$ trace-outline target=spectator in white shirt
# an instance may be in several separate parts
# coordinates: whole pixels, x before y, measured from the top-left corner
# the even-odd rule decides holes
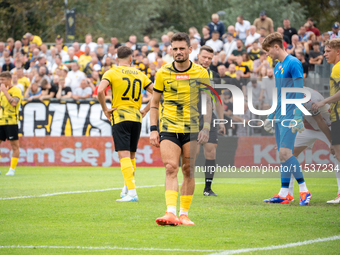
[[[87,34],[85,37],[85,43],[83,44],[82,45],[80,49],[81,51],[85,52],[85,47],[88,46],[89,46],[91,52],[96,50],[97,44],[97,43],[92,42],[92,36],[91,34]]]
[[[199,41],[198,43],[197,39],[191,39],[191,42],[190,43],[192,47],[192,51],[189,56],[190,61],[194,62],[195,58],[197,58],[198,53],[199,55],[200,48]]]
[[[251,25],[249,21],[245,20],[244,19],[242,15],[240,15],[237,17],[237,21],[235,25],[236,34],[238,35],[239,39],[240,39],[244,42],[249,34],[249,30]]]
[[[231,33],[227,33],[227,41],[224,45],[223,48],[227,56],[227,58],[230,56],[233,51],[233,50],[237,49],[237,46],[236,41]]]
[[[245,46],[247,48],[251,47],[253,42],[257,39],[258,39],[262,36],[260,34],[256,32],[256,27],[253,25],[251,25],[249,30],[249,34],[246,39]]]
[[[160,50],[159,45],[157,42],[153,47],[153,52],[149,53],[147,57],[149,61],[149,63],[153,63],[152,62],[156,61],[156,57],[159,51]]]
[[[220,40],[219,39],[220,33],[218,31],[214,31],[212,34],[212,39],[208,40],[205,45],[210,46],[212,49],[213,47],[214,52],[216,53],[220,52],[223,48],[223,42]]]
[[[84,99],[89,98],[92,96],[92,90],[90,86],[90,81],[87,79],[83,79],[81,82],[80,86],[74,90],[72,97],[72,98],[76,100],[80,99]]]
[[[114,63],[117,57],[116,51],[114,45],[109,45],[108,47],[108,51],[106,55],[104,56],[103,61],[103,65],[105,60],[109,56],[113,63]]]
[[[70,81],[70,87],[74,92],[80,85],[81,81],[85,79],[86,78],[85,74],[81,71],[79,69],[79,64],[74,62],[72,63],[71,64],[71,71],[68,72],[67,77]]]

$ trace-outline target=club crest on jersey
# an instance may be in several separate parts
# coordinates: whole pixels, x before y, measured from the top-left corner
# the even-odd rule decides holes
[[[189,75],[176,75],[176,79],[189,79]]]
[[[282,64],[280,65],[279,66],[279,71],[282,67]]]

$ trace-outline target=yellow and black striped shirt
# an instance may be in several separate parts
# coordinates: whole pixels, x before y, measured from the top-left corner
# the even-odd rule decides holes
[[[199,115],[197,105],[200,94],[200,89],[206,87],[205,85],[210,86],[210,81],[208,71],[201,66],[191,62],[190,67],[184,71],[179,71],[175,68],[174,63],[175,62],[164,65],[157,73],[154,87],[154,91],[158,92],[163,94],[163,105],[160,117],[160,132],[181,133],[193,133],[199,131],[198,120]]]
[[[340,89],[340,61],[333,67],[332,72],[330,78],[330,96],[332,96],[337,93]],[[338,101],[336,102],[331,104],[331,112],[330,119],[331,117],[331,122],[339,121],[340,119],[340,101]]]
[[[17,87],[16,86],[12,86],[12,87],[8,89],[8,92],[11,97],[15,97],[19,98],[19,103],[15,106],[11,105],[2,91],[0,93],[0,107],[1,105],[0,114],[0,125],[14,125],[18,124],[19,112],[20,102],[22,94],[21,90]]]
[[[105,72],[102,79],[106,80],[110,83],[112,94],[112,107],[118,107],[113,113],[113,125],[121,122],[126,121],[142,122],[142,116],[140,112],[140,109],[142,101],[142,89],[145,89],[152,83],[148,77],[143,73],[139,70],[133,67],[123,66],[115,66],[106,72]]]

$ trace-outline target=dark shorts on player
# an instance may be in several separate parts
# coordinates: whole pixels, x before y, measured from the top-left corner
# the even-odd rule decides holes
[[[182,148],[182,146],[188,142],[195,140],[196,142],[198,135],[198,133],[175,133],[165,132],[161,132],[160,135],[160,142],[162,142],[164,140],[169,140],[177,145],[181,148]]]
[[[0,128],[0,141],[4,141],[8,140],[13,141],[20,139],[18,137],[18,125],[1,125]]]
[[[115,151],[121,151],[126,150],[132,152],[136,152],[138,143],[140,137],[141,129],[141,124],[140,122],[128,121],[124,121],[119,123],[112,126],[112,134],[114,142],[115,147]]]
[[[209,133],[209,138],[207,143],[218,144],[218,129],[219,127],[211,125]],[[203,126],[201,126],[200,125],[199,130],[202,130],[203,128]]]
[[[332,145],[340,145],[340,120],[336,121],[335,121],[331,123],[331,133]]]

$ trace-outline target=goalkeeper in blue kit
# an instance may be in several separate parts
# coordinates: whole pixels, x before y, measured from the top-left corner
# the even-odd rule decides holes
[[[281,167],[281,188],[280,192],[269,199],[264,200],[264,202],[271,203],[287,204],[295,199],[288,194],[290,178],[292,172],[299,185],[300,197],[300,206],[308,205],[311,198],[311,194],[307,188],[300,165],[297,159],[293,154],[295,138],[298,132],[302,132],[304,129],[302,111],[293,104],[287,104],[286,112],[285,116],[281,111],[281,96],[283,88],[303,88],[303,70],[301,62],[296,58],[288,54],[283,47],[283,40],[282,35],[276,32],[268,35],[262,43],[263,48],[272,59],[278,59],[279,61],[276,65],[274,70],[277,93],[278,104],[276,109],[273,113],[269,115],[265,123],[265,129],[267,130],[271,128],[272,123],[275,123],[275,134]],[[303,99],[304,93],[286,93],[286,99]],[[274,119],[276,121],[268,121]]]

